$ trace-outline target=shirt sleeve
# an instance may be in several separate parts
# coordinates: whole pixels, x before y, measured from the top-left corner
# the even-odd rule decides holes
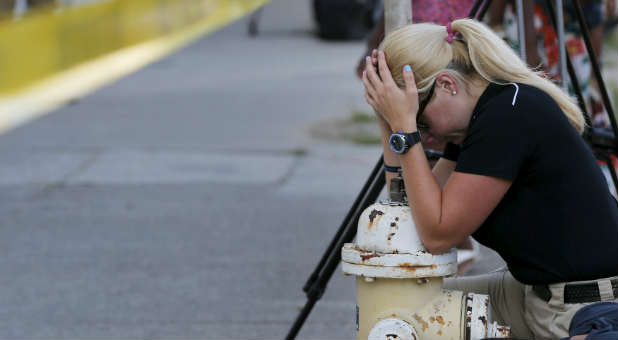
[[[455,171],[459,172],[490,176],[510,180],[514,180],[524,165],[526,160],[531,154],[532,136],[526,129],[525,117],[512,105],[496,98],[478,113],[478,117],[470,126],[467,137],[462,144],[460,156]]]

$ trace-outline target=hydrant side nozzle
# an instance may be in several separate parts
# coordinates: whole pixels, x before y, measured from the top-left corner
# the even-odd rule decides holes
[[[372,339],[413,340],[419,339],[416,329],[406,321],[396,318],[388,318],[382,320],[375,324],[373,328],[369,331],[368,339]]]

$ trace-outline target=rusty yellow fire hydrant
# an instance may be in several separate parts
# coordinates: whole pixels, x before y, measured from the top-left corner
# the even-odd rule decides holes
[[[416,231],[410,208],[406,202],[401,181],[399,190],[391,186],[391,200],[372,205],[363,212],[359,220],[356,243],[345,244],[342,250],[343,272],[357,277],[357,302],[356,313],[357,339],[479,339],[489,337],[508,337],[511,329],[490,321],[488,296],[442,289],[443,278],[457,273],[457,258],[455,248],[441,255],[433,255],[426,251]]]

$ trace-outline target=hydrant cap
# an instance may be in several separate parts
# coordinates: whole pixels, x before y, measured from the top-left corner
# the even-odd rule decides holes
[[[401,253],[414,254],[420,252],[427,252],[417,233],[415,224],[413,220],[410,207],[403,205],[391,205],[380,203],[376,203],[364,210],[359,219],[357,234],[357,244],[360,249],[368,251],[374,251],[384,253]]]
[[[457,272],[457,256],[455,248],[444,254],[434,255],[428,252],[418,236],[409,206],[395,203],[376,203],[367,208],[361,215],[359,219],[356,244],[345,244],[342,250],[343,270],[348,274],[370,277],[413,278],[447,276]]]

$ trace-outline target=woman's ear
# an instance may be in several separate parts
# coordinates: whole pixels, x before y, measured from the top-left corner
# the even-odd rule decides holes
[[[459,87],[457,82],[454,77],[450,74],[445,72],[438,75],[436,79],[436,85],[438,89],[447,92],[452,95],[456,95],[459,91]]]

